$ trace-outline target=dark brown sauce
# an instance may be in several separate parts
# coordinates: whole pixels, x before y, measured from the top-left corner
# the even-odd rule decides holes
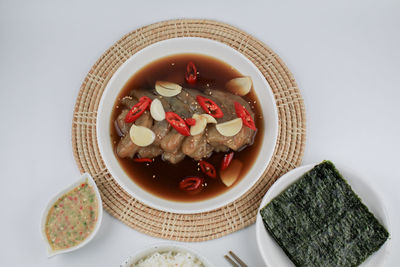
[[[186,202],[200,201],[214,197],[227,191],[233,187],[243,178],[253,165],[257,157],[262,144],[262,138],[264,130],[263,120],[261,116],[262,112],[257,97],[252,88],[251,92],[244,98],[249,101],[256,115],[255,122],[258,129],[253,145],[247,147],[239,152],[235,152],[234,158],[243,162],[243,168],[237,181],[230,187],[226,187],[222,182],[218,175],[216,179],[208,178],[201,172],[197,162],[187,156],[184,160],[176,164],[165,162],[159,157],[155,158],[154,162],[150,163],[138,163],[134,162],[130,159],[122,159],[115,155],[123,169],[134,182],[142,188],[151,193],[159,197],[173,201]],[[233,78],[243,76],[235,69],[223,62],[214,58],[208,56],[196,54],[180,54],[162,58],[147,65],[135,74],[123,87],[114,105],[112,119],[110,123],[111,131],[111,137],[115,152],[116,146],[120,138],[114,126],[114,122],[121,110],[118,103],[121,98],[129,94],[130,90],[141,88],[154,88],[156,80],[162,80],[174,82],[183,86],[200,89],[208,87],[215,89],[223,89],[226,82]],[[205,178],[205,187],[199,192],[195,194],[186,192],[179,189],[179,183],[184,177],[196,176]],[[199,73],[198,80],[195,86],[190,86],[186,84],[184,78],[186,66],[189,61],[193,61],[195,64]],[[214,165],[218,173],[224,153],[214,153],[206,161]]]

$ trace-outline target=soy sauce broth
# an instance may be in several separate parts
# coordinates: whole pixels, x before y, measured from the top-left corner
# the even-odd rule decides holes
[[[199,89],[211,88],[217,90],[225,90],[225,83],[233,78],[244,76],[234,68],[215,58],[198,54],[180,54],[165,57],[148,64],[131,77],[122,89],[115,103],[110,124],[112,141],[115,155],[122,168],[135,183],[148,192],[158,197],[173,201],[184,202],[192,202],[210,199],[227,191],[232,188],[243,178],[253,165],[257,157],[262,144],[262,139],[264,128],[261,109],[253,88],[245,98],[251,105],[255,114],[255,122],[257,129],[253,144],[240,151],[236,151],[234,157],[244,163],[239,177],[232,186],[226,187],[220,179],[219,174],[216,179],[209,178],[201,172],[198,162],[187,156],[181,162],[174,164],[163,161],[159,155],[152,163],[140,163],[134,162],[130,159],[123,159],[118,157],[115,151],[120,138],[114,126],[114,121],[122,110],[118,105],[120,99],[127,95],[134,89],[144,88],[153,89],[157,80],[164,80],[179,84],[183,87]],[[179,183],[182,179],[190,176],[204,177],[205,181],[204,189],[196,194],[180,190]],[[186,66],[190,60],[195,63],[198,73],[196,85],[189,85],[185,83],[185,74]],[[206,161],[214,165],[218,173],[225,153],[214,153]]]

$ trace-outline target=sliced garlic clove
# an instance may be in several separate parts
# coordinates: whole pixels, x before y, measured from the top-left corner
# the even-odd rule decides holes
[[[243,77],[235,78],[227,82],[225,86],[226,86],[227,90],[228,90],[233,93],[240,96],[243,96],[249,93],[251,89],[252,85],[252,81],[250,77],[248,76]]]
[[[207,120],[203,116],[196,114],[194,114],[193,117],[196,121],[196,124],[190,127],[190,133],[192,136],[197,135],[203,132],[205,129],[207,125]]]
[[[161,121],[165,119],[165,112],[161,102],[159,99],[155,98],[152,102],[150,106],[150,113],[154,120],[159,121]]]
[[[206,119],[207,123],[214,123],[216,124],[217,122],[215,118],[208,114],[201,114],[200,116],[204,117]]]
[[[240,161],[236,159],[233,159],[227,168],[221,171],[220,174],[221,179],[224,184],[228,187],[229,187],[236,181],[239,176],[243,166],[243,163]]]
[[[201,115],[196,113],[192,115],[192,118],[196,120],[199,119],[200,119]]]
[[[232,136],[236,135],[241,130],[243,123],[241,118],[237,118],[223,123],[216,124],[216,128],[217,130],[221,135],[229,137]]]
[[[171,97],[176,95],[180,93],[182,89],[183,88],[179,85],[178,84],[166,81],[157,81],[155,85],[156,92],[163,96],[167,97]]]
[[[140,126],[136,126],[134,123],[131,127],[129,132],[132,142],[137,145],[143,147],[147,146],[153,143],[155,139],[155,134],[153,131],[146,127]]]

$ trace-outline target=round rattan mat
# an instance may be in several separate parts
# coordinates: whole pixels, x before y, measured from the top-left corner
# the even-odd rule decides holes
[[[305,144],[305,114],[303,101],[296,83],[291,73],[282,61],[271,49],[261,42],[248,34],[232,26],[219,22],[207,20],[182,19],[165,21],[143,27],[129,33],[123,37],[104,53],[88,73],[81,87],[77,99],[73,116],[72,135],[72,142],[74,155],[81,172],[87,172],[92,175],[101,193],[104,209],[121,221],[140,232],[161,238],[182,241],[201,241],[218,238],[243,228],[255,222],[258,207],[263,196],[276,179],[301,163]],[[96,131],[96,118],[98,107],[103,91],[112,75],[127,59],[140,50],[156,42],[177,37],[200,37],[215,40],[230,46],[244,55],[256,65],[267,80],[274,93],[279,116],[279,132],[277,144],[271,161],[263,175],[253,187],[240,198],[224,207],[210,212],[194,214],[177,214],[160,211],[145,205],[132,197],[121,188],[109,173],[103,161],[97,144]]]

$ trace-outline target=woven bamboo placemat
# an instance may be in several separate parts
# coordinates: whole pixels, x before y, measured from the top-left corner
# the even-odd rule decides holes
[[[100,190],[104,209],[122,222],[139,231],[160,238],[182,241],[203,241],[218,238],[243,228],[255,222],[258,207],[263,196],[277,178],[300,164],[305,144],[305,114],[303,101],[296,83],[291,73],[282,61],[271,49],[261,42],[248,34],[232,26],[214,21],[204,20],[179,19],[160,22],[140,28],[125,35],[102,55],[94,65],[85,78],[78,95],[73,116],[72,135],[72,141],[74,156],[81,172],[87,172],[91,174]],[[156,42],[177,37],[200,37],[215,40],[230,46],[244,55],[255,64],[267,80],[273,91],[277,105],[279,118],[279,132],[277,144],[271,161],[263,175],[253,187],[241,197],[232,203],[219,209],[205,213],[191,214],[177,214],[160,211],[145,205],[127,194],[117,183],[109,173],[103,161],[97,144],[96,131],[96,118],[98,107],[103,91],[112,75],[127,59],[140,50]]]

